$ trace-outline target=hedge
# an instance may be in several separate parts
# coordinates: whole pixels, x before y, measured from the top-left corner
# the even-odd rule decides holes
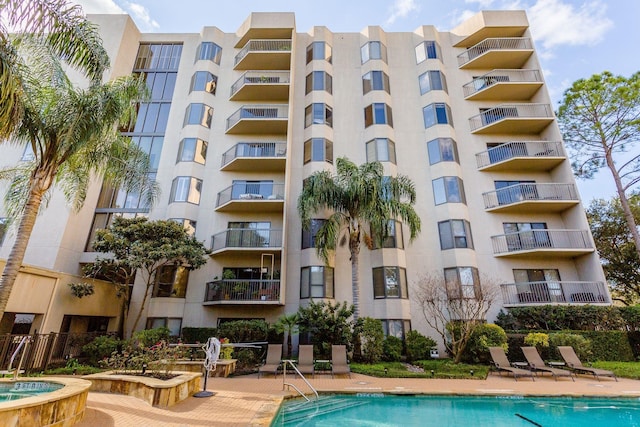
[[[185,343],[206,343],[209,337],[217,337],[218,333],[217,328],[207,327],[183,327],[182,330],[182,341]]]

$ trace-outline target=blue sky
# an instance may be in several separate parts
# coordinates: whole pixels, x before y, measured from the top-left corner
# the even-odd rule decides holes
[[[640,0],[366,0],[325,0],[321,2],[304,0],[237,0],[231,1],[209,0],[74,0],[88,13],[129,13],[142,32],[197,33],[205,26],[216,26],[225,32],[235,32],[251,11],[295,11],[297,32],[304,32],[316,25],[323,25],[335,32],[357,32],[369,25],[381,25],[388,31],[412,31],[422,25],[435,25],[440,31],[448,31],[465,19],[480,10],[523,9],[527,11],[533,36],[551,96],[556,107],[565,89],[574,81],[607,70],[627,77],[640,69],[640,57],[636,48],[640,42]],[[593,197],[612,197],[615,192],[611,177],[602,173],[593,180],[578,182],[584,203],[588,204]]]

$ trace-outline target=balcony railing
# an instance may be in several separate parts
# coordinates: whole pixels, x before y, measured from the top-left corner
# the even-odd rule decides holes
[[[272,249],[282,247],[282,229],[276,229],[240,228],[231,228],[212,236],[212,244],[211,248],[212,252],[219,251],[223,249]]]
[[[240,142],[225,152],[222,156],[222,166],[224,166],[237,158],[263,158],[286,157],[286,142]]]
[[[271,39],[266,40],[249,40],[245,46],[238,53],[235,58],[235,65],[241,62],[244,57],[251,52],[291,52],[291,39],[287,39],[283,40]]]
[[[488,51],[495,50],[531,50],[533,49],[531,41],[529,38],[488,38],[473,46],[458,56],[458,64],[461,66],[481,55]]]
[[[216,302],[220,301],[229,302],[254,302],[258,303],[279,301],[280,297],[280,280],[245,280],[237,279],[227,280],[220,280],[207,283],[205,302]]]
[[[550,183],[520,183],[489,192],[483,193],[485,209],[490,209],[499,206],[523,202],[524,201],[579,201],[576,189],[573,184]]]
[[[501,286],[502,296],[504,305],[560,304],[572,304],[601,303],[610,304],[611,302],[607,292],[605,283],[601,282],[585,282],[549,281],[544,281],[540,282],[534,282],[503,284]]]
[[[556,249],[567,250],[588,250],[593,249],[588,232],[584,230],[563,230],[541,229],[539,230],[530,230],[494,236],[491,237],[492,241],[494,254],[499,254],[524,251]]]
[[[260,181],[262,182],[240,183],[236,183],[230,186],[218,193],[217,202],[216,207],[223,205],[233,200],[242,201],[259,201],[268,200],[272,201],[279,200],[284,200],[284,184],[280,183],[275,183],[268,181]]]
[[[542,83],[541,73],[537,70],[498,69],[486,74],[475,78],[470,82],[464,85],[463,88],[464,96],[467,97],[484,90],[498,83]]]
[[[241,120],[250,120],[261,121],[278,120],[276,119],[285,120],[288,118],[288,105],[259,105],[243,106],[231,115],[227,120],[227,131]]]
[[[505,161],[513,158],[522,157],[526,157],[536,159],[551,157],[564,157],[564,152],[562,148],[562,143],[558,141],[515,141],[505,143],[489,149],[486,151],[476,154],[478,168],[483,168],[489,165]]]
[[[503,104],[487,110],[469,119],[471,131],[473,131],[500,121],[507,119],[553,118],[553,112],[550,104]]]
[[[290,72],[286,71],[247,71],[231,86],[231,96],[232,96],[245,85],[262,85],[285,84],[290,84]]]

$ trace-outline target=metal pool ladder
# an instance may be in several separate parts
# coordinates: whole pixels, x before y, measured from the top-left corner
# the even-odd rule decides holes
[[[293,384],[286,382],[286,377],[287,365],[290,365],[297,374],[307,385],[311,389],[315,395],[317,401],[319,397],[317,390],[313,387],[303,374],[299,371],[295,364],[293,360],[285,359],[287,360],[282,360],[283,365],[283,391],[285,388],[285,386],[293,387],[308,403],[310,400],[300,389]]]
[[[15,358],[24,345],[24,350],[21,355],[18,365],[13,374],[13,380],[17,380],[23,360],[26,353],[27,346],[30,341],[31,336],[24,336],[20,341],[19,345],[11,356],[7,371],[10,373],[12,370],[12,366]]]

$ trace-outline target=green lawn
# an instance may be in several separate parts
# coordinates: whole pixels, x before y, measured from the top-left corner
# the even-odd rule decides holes
[[[640,362],[620,362],[600,361],[598,362],[593,362],[591,367],[597,368],[604,369],[612,371],[619,377],[634,379],[640,379]]]
[[[489,367],[485,365],[479,365],[455,364],[448,360],[429,360],[415,362],[412,364],[423,368],[425,372],[421,373],[411,372],[401,362],[383,362],[374,364],[350,363],[352,372],[378,377],[407,378],[452,378],[475,379],[485,379],[489,371]]]

